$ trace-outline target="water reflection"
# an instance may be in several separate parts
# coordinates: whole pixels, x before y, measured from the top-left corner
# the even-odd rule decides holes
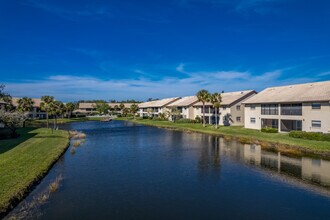
[[[262,150],[260,145],[250,144],[241,144],[236,141],[227,141],[223,138],[208,136],[204,135],[200,140],[203,146],[200,150],[198,165],[199,170],[204,173],[208,170],[219,170],[221,166],[221,157],[228,157],[236,161],[250,165],[256,166],[266,170],[286,176],[286,178],[297,178],[308,183],[325,187],[330,187],[330,161],[322,159],[305,157],[291,157],[284,155],[279,152],[271,152]]]

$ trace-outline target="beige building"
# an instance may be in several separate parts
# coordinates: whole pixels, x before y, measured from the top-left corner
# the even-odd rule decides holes
[[[194,107],[192,106],[198,102],[198,100],[196,96],[186,96],[188,97],[183,97],[170,104],[167,105],[168,108],[175,108],[181,112],[181,118],[190,119],[195,119]]]
[[[245,105],[245,128],[260,129],[266,127],[276,128],[281,132],[288,132],[294,130],[312,132],[317,132],[330,133],[330,81],[321,82],[275,87],[267,88],[258,94],[243,102]]]
[[[244,110],[245,112],[244,105],[242,105],[242,101],[243,102],[256,94],[256,91],[252,90],[248,90],[246,91],[241,91],[233,92],[221,93],[222,102],[218,114],[218,120],[219,125],[233,125],[244,126]],[[211,103],[206,103],[205,108],[205,119],[207,123],[211,124],[215,124],[215,109],[213,108]],[[199,117],[202,118],[203,116],[203,107],[201,102],[197,102],[193,105],[194,109],[194,113],[193,118]]]
[[[28,113],[28,117],[34,119],[45,119],[47,117],[47,113],[41,110],[41,99],[39,98],[32,98],[33,104],[34,102],[32,111]],[[12,100],[12,104],[16,109],[18,106],[18,100],[21,98],[13,97]]]
[[[74,113],[79,114],[83,114],[90,115],[99,113],[96,110],[96,103],[90,103],[84,102],[86,103],[79,103],[78,107],[79,108],[75,110]],[[119,110],[119,106],[122,104],[124,104],[125,108],[129,109],[131,106],[132,105],[136,103],[106,103],[109,105],[110,109],[110,111],[114,111],[117,113],[121,113],[121,110]]]
[[[159,100],[157,100],[141,103],[139,105],[139,113],[140,117],[149,117],[158,116],[160,112],[161,113],[165,113],[167,110],[166,106],[180,99],[179,97],[174,97],[172,98],[167,98]]]

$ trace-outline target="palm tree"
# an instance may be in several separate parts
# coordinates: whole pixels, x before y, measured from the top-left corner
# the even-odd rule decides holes
[[[70,118],[72,114],[73,111],[75,110],[76,106],[74,103],[70,102],[65,104],[67,117]]]
[[[147,111],[148,117],[151,117],[154,112],[153,108],[147,108],[146,113]]]
[[[169,112],[168,113],[169,117],[170,116],[174,123],[175,123],[177,118],[181,115],[181,111],[175,106],[171,107]]]
[[[59,116],[63,115],[66,109],[64,104],[62,102],[58,101],[53,101],[50,105],[50,115],[53,115],[54,119],[54,123],[53,127],[54,131],[57,127],[57,120],[58,116]]]
[[[46,113],[47,121],[47,128],[49,128],[49,114],[51,110],[51,106],[54,101],[54,97],[52,96],[42,96],[41,99],[42,103],[41,101],[41,110],[45,111],[47,114]]]
[[[217,93],[214,93],[210,95],[209,100],[212,104],[214,109],[215,109],[215,118],[216,130],[218,127],[218,112],[221,104],[222,98],[221,99],[221,94]]]
[[[138,105],[134,104],[132,104],[130,108],[130,110],[133,115],[133,116],[135,120],[135,116],[139,109]]]
[[[206,103],[209,99],[210,93],[206,90],[202,90],[198,91],[196,95],[198,99],[199,102],[202,102],[203,108],[203,127],[205,127],[205,101]]]
[[[28,118],[27,115],[28,117],[28,112],[32,111],[34,102],[31,98],[25,97],[22,98],[18,100],[18,105],[17,110],[20,112],[24,113],[24,114],[26,117],[26,119]],[[26,121],[25,119],[23,122],[23,127],[25,127],[25,121]]]
[[[125,108],[125,106],[122,102],[119,106],[120,110],[121,110],[121,114],[125,113],[123,111]]]

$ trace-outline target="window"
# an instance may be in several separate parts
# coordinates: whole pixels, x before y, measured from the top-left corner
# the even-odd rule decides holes
[[[241,117],[236,117],[236,121],[239,122],[241,122]]]
[[[264,115],[278,115],[278,104],[265,104],[261,105],[261,114]]]
[[[312,109],[321,109],[321,104],[319,103],[312,103]]]
[[[281,104],[281,115],[302,115],[302,104],[300,103],[296,104]]]
[[[316,128],[320,128],[321,126],[321,121],[317,120],[312,120],[312,127]]]
[[[250,119],[250,123],[254,123],[253,124],[256,122],[256,118],[252,117]]]
[[[236,108],[237,111],[240,111],[241,110],[241,106],[239,105],[237,105]]]
[[[226,107],[223,107],[223,110],[226,110]]]
[[[255,105],[251,105],[250,108],[251,110],[255,110],[256,108],[256,106]]]

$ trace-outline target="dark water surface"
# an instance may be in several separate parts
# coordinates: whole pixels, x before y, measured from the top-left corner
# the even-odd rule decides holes
[[[60,173],[63,178],[60,189],[50,197],[49,201],[40,207],[38,213],[33,213],[32,217],[42,219],[153,219],[319,219],[330,219],[330,162],[322,159],[302,158],[292,158],[276,153],[263,151],[257,145],[244,145],[237,142],[207,135],[167,130],[119,121],[107,122],[89,122],[66,124],[65,128],[78,130],[87,134],[86,142],[72,156],[69,149],[38,187],[10,215],[15,215],[26,202],[31,202]]]

